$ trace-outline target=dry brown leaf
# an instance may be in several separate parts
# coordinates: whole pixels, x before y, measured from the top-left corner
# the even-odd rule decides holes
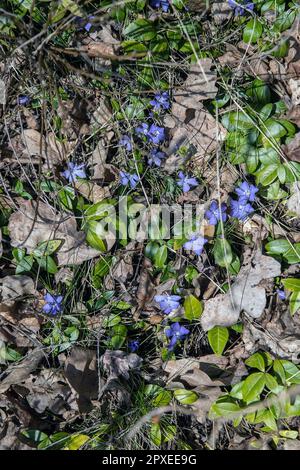
[[[228,2],[225,2],[221,0],[217,0],[212,3],[211,12],[214,23],[218,25],[228,21],[232,18],[233,14],[233,9],[229,6]]]
[[[75,181],[75,186],[78,191],[87,199],[94,203],[96,203],[102,201],[102,200],[110,197],[110,191],[108,187],[101,187],[95,183],[90,181]]]
[[[215,297],[206,301],[203,313],[201,319],[201,325],[205,331],[209,330],[215,326],[230,326],[234,324],[238,321],[240,313],[243,311],[253,318],[259,318],[262,314],[266,305],[266,297],[265,288],[260,285],[261,281],[273,278],[281,274],[281,264],[271,257],[262,255],[258,250],[252,258],[249,256],[244,262],[238,275],[229,292],[225,294],[219,294]]]
[[[93,172],[93,179],[105,179],[105,166],[110,142],[115,132],[109,131],[104,137],[99,140],[97,145],[90,158],[89,159],[89,164]]]
[[[26,275],[9,275],[11,276],[6,276],[0,280],[1,284],[0,289],[2,300],[3,302],[7,303],[7,301],[14,301],[29,295],[36,295],[36,291],[34,286],[34,282],[32,278]]]
[[[300,183],[296,182],[291,185],[290,190],[291,195],[289,199],[287,200],[286,205],[288,211],[297,217],[300,218]]]
[[[80,412],[88,412],[92,407],[91,400],[96,399],[98,396],[99,390],[104,384],[103,380],[98,376],[96,352],[91,350],[78,348],[77,347],[72,349],[70,356],[66,359],[64,373],[66,378],[71,387],[75,390],[78,395],[78,404]]]
[[[300,132],[298,132],[294,137],[288,144],[283,146],[282,148],[285,154],[288,159],[293,161],[300,162]],[[299,105],[300,103],[300,87],[299,89]]]
[[[184,122],[179,122],[173,131],[169,147],[167,150],[168,157],[165,163],[165,169],[169,174],[174,172],[178,168],[185,163],[186,160],[192,158],[192,162],[197,169],[203,173],[206,169],[207,163],[211,153],[215,150],[226,135],[226,131],[221,124],[217,124],[215,118],[209,112],[204,109],[198,109],[194,111],[194,116],[190,121],[188,116]],[[186,146],[188,150],[186,159],[176,154],[181,146]]]
[[[4,393],[8,390],[10,386],[23,383],[33,371],[35,371],[38,366],[42,360],[45,356],[45,350],[35,349],[33,351],[29,352],[27,356],[21,361],[18,364],[14,364],[6,370],[6,376],[0,383],[0,394]]]
[[[129,371],[136,371],[141,366],[142,360],[138,355],[133,353],[127,354],[125,352],[117,350],[116,351],[106,350],[106,352],[101,356],[100,361],[102,366],[108,377],[108,382],[115,379],[120,378],[129,379]]]
[[[36,201],[29,200],[25,201],[23,200],[20,205],[20,209],[11,215],[8,226],[10,233],[11,241],[11,245],[15,247],[22,247],[31,252],[36,248],[39,243],[55,239],[61,239],[62,243],[56,253],[59,265],[79,264],[100,255],[98,251],[85,245],[85,233],[77,231],[77,225],[75,217],[67,214],[59,214],[50,206],[42,202],[36,203]]]

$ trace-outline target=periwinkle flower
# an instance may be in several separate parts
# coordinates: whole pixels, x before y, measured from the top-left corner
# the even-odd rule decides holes
[[[277,289],[276,291],[278,296],[281,300],[285,300],[286,299],[286,295],[284,291],[285,290]]]
[[[152,124],[149,129],[147,136],[150,142],[154,144],[159,144],[165,140],[165,129],[154,124]]]
[[[127,151],[131,151],[132,149],[132,145],[131,138],[127,135],[123,135],[119,141],[119,145],[120,145],[126,148]]]
[[[244,201],[245,203],[249,201],[252,202],[255,200],[255,195],[258,190],[258,188],[253,185],[249,183],[245,181],[241,183],[239,187],[235,189],[235,191],[239,197],[239,201]]]
[[[77,178],[86,178],[85,166],[86,165],[82,164],[79,165],[72,162],[68,162],[67,165],[67,170],[61,173],[70,183],[76,182]]]
[[[149,131],[149,124],[145,123],[143,123],[135,129],[136,133],[139,135],[143,135],[147,136]]]
[[[238,199],[240,200],[231,200],[230,207],[231,205],[231,216],[236,218],[240,220],[245,220],[254,210],[252,206],[248,203],[244,203],[246,201]]]
[[[204,245],[208,240],[203,237],[200,235],[194,235],[188,241],[183,244],[183,246],[186,250],[190,250],[194,252],[197,255],[201,255],[202,251],[203,251]]]
[[[208,221],[210,225],[216,225],[220,219],[224,222],[225,222],[227,218],[227,214],[226,213],[227,207],[225,203],[222,203],[219,207],[219,203],[217,201],[213,200],[210,205],[209,209],[205,212],[205,216]]]
[[[182,326],[177,322],[175,322],[167,329],[165,331],[166,336],[170,339],[170,342],[168,348],[169,351],[172,351],[176,345],[178,341],[183,341],[190,332],[188,329],[183,326]]]
[[[87,32],[89,32],[93,25],[91,21],[89,20],[93,20],[95,17],[91,15],[86,18],[84,18],[77,16],[75,20],[77,24],[81,30],[83,29]]]
[[[54,316],[61,312],[62,310],[62,306],[63,296],[59,295],[53,295],[49,293],[47,293],[44,297],[45,302],[46,302],[43,308],[44,313]]]
[[[133,190],[139,181],[139,176],[136,174],[131,174],[127,172],[121,171],[120,170],[121,181],[120,181],[122,185],[127,186],[125,185],[130,184],[130,186]]]
[[[228,0],[228,4],[234,11],[235,16],[242,16],[246,13],[244,12],[253,12],[254,10],[254,3],[250,0],[241,0],[237,1],[233,0]]]
[[[160,167],[163,159],[165,158],[165,153],[156,149],[152,149],[150,152],[150,156],[148,159],[148,164],[151,165],[155,165],[158,167]]]
[[[154,109],[154,111],[158,111],[161,109],[167,110],[170,108],[169,93],[167,92],[164,92],[160,93],[156,93],[154,97],[150,102]]]
[[[154,298],[155,302],[159,303],[161,310],[166,314],[168,314],[175,310],[179,307],[181,299],[181,297],[177,295],[171,295],[166,294],[162,295],[156,295]]]
[[[190,187],[194,187],[198,186],[198,182],[196,178],[192,177],[193,178],[190,178],[184,175],[184,174],[181,170],[178,175],[179,179],[177,183],[177,185],[181,187],[183,191],[183,192],[187,192],[192,188]]]
[[[150,0],[150,6],[153,8],[161,8],[164,12],[168,12],[170,5],[170,4],[169,0]]]
[[[128,346],[130,351],[132,352],[136,352],[138,349],[140,344],[138,340],[131,340],[130,342],[129,340]]]
[[[23,106],[27,105],[30,101],[30,98],[28,96],[24,95],[20,95],[18,98],[18,104]]]

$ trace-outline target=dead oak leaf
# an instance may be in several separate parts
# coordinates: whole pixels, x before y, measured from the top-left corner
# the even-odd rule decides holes
[[[75,217],[67,214],[60,214],[52,207],[42,202],[38,202],[31,200],[21,201],[19,210],[11,215],[8,226],[10,234],[12,246],[26,248],[30,253],[37,247],[39,243],[56,239],[63,240],[56,253],[59,265],[80,264],[99,255],[99,251],[89,247],[85,244],[85,234],[77,230],[77,225]]]
[[[206,301],[203,313],[201,319],[201,325],[205,331],[209,330],[215,326],[230,326],[234,324],[238,321],[240,313],[243,311],[253,318],[259,318],[262,314],[266,305],[266,295],[265,288],[260,285],[261,281],[273,278],[281,274],[281,264],[271,257],[262,255],[257,250],[252,259],[246,259],[229,292],[224,295],[220,294],[213,298]]]

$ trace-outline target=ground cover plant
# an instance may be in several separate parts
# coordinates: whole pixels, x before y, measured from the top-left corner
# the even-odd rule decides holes
[[[300,250],[300,9],[298,0],[239,0],[235,1],[175,0],[98,1],[2,0],[0,6],[0,266],[0,449],[129,450],[300,449],[300,281],[299,272]]]

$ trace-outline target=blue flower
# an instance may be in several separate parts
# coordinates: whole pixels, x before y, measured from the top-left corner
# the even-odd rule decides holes
[[[286,299],[286,295],[284,291],[285,290],[277,289],[276,291],[278,296],[281,300],[285,300]]]
[[[246,201],[238,199],[240,200],[231,200],[231,216],[236,218],[240,220],[245,220],[254,210],[252,206],[248,203],[244,203]]]
[[[120,181],[122,185],[126,186],[129,182],[131,188],[134,189],[137,184],[139,181],[139,176],[136,174],[132,174],[122,171],[120,171],[121,181]]]
[[[213,200],[211,203],[210,207],[205,213],[205,217],[207,218],[210,225],[216,225],[221,218],[223,222],[225,222],[227,218],[227,214],[226,213],[227,207],[225,203],[222,203],[220,207],[217,201]]]
[[[244,201],[245,203],[249,201],[252,202],[255,200],[255,195],[258,190],[258,188],[251,184],[245,181],[246,182],[241,183],[239,187],[235,190],[237,194],[239,197],[240,201]]]
[[[125,147],[127,151],[131,151],[132,149],[132,143],[130,137],[127,135],[123,135],[119,141],[119,145],[121,145]]]
[[[75,20],[75,21],[81,30],[84,29],[88,32],[89,32],[92,27],[92,23],[89,21],[87,20],[92,20],[96,17],[92,16],[88,16],[87,18],[84,18],[77,16]]]
[[[158,144],[164,141],[165,137],[165,129],[154,124],[151,124],[150,129],[148,124],[147,123],[143,123],[135,129],[137,134],[140,135],[145,135],[149,141],[150,142],[156,144]]]
[[[143,123],[135,129],[136,133],[139,135],[143,135],[148,136],[149,129],[149,125],[147,123]]]
[[[188,192],[194,185],[194,187],[198,186],[198,180],[197,182],[196,178],[190,178],[184,175],[184,174],[181,170],[178,175],[179,179],[179,180],[177,183],[177,185],[181,187],[183,191],[184,192]]]
[[[154,124],[152,124],[147,135],[149,141],[155,144],[159,144],[165,140],[165,129]]]
[[[191,237],[190,240],[185,243],[184,243],[183,247],[187,250],[191,250],[192,251],[197,255],[201,255],[202,252],[204,247],[204,244],[207,243],[207,239],[206,239],[200,235],[195,235]]]
[[[131,340],[130,342],[129,340],[128,346],[131,352],[136,352],[138,350],[139,346],[139,344],[140,344],[138,340]]]
[[[30,98],[28,96],[24,95],[20,95],[18,98],[18,104],[24,106],[28,104],[30,100]]]
[[[157,149],[153,149],[150,151],[150,155],[151,155],[148,159],[148,164],[151,165],[155,165],[159,167],[161,166],[162,160],[163,159],[165,158],[165,153],[160,151]]]
[[[156,93],[153,100],[150,101],[150,103],[153,107],[155,111],[159,111],[160,109],[164,109],[166,110],[170,108],[169,93],[167,92],[164,92],[160,93]]]
[[[63,298],[63,296],[59,295],[53,295],[49,293],[47,293],[44,297],[45,302],[46,302],[43,308],[44,313],[54,316],[61,312],[62,310],[62,305],[61,305]]]
[[[234,10],[235,16],[243,16],[247,10],[247,12],[253,12],[254,10],[254,3],[250,0],[242,0],[238,1],[232,0],[228,0],[228,3],[230,7]]]
[[[177,295],[170,295],[166,294],[164,295],[156,295],[154,298],[155,302],[159,303],[161,310],[166,314],[168,314],[179,307],[181,299],[181,297]]]
[[[167,0],[150,0],[150,6],[153,8],[159,8],[161,7],[164,12],[167,12],[169,8],[170,4],[171,3]]]
[[[167,329],[165,331],[166,336],[170,339],[170,342],[168,348],[169,351],[172,351],[176,345],[178,341],[180,341],[184,340],[189,333],[190,333],[188,329],[176,322],[177,323],[174,323]]]
[[[68,179],[70,183],[75,182],[77,178],[86,178],[86,173],[84,168],[84,164],[79,165],[72,162],[68,162],[67,165],[68,169],[61,173],[66,179]]]

